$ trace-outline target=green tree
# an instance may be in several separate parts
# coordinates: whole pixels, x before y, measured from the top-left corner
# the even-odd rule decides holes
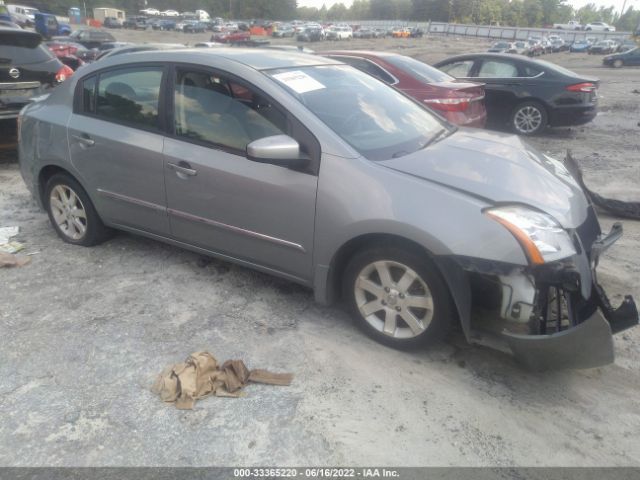
[[[347,7],[342,3],[335,3],[327,12],[327,20],[342,20],[346,19],[348,11]]]
[[[525,26],[532,27],[541,26],[543,15],[543,11],[542,6],[539,0],[524,0],[523,6],[522,19],[525,25]]]

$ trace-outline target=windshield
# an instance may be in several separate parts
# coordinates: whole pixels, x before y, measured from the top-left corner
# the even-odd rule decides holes
[[[408,154],[423,148],[444,129],[453,131],[453,127],[438,119],[427,110],[378,80],[348,65],[332,65],[287,69],[278,69],[267,73],[303,104],[337,134],[361,154],[371,160],[387,160]]]
[[[407,73],[417,80],[429,83],[452,82],[456,80],[449,75],[424,63],[407,56],[398,55],[383,56],[383,60],[391,64]]]

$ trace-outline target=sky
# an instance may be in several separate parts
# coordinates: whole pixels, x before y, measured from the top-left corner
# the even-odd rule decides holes
[[[595,3],[598,7],[603,6],[608,7],[612,5],[619,11],[622,7],[625,0],[571,0],[566,2],[577,9],[589,3]],[[347,6],[351,6],[352,0],[298,0],[298,6],[308,6],[321,8],[324,3],[329,8],[335,3],[342,3]],[[640,0],[627,0],[626,3],[625,9],[633,5],[635,9],[640,9]]]

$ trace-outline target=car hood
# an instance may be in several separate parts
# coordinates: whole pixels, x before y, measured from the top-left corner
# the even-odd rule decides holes
[[[482,199],[490,204],[507,203],[525,204],[550,214],[565,228],[575,228],[584,222],[587,216],[588,202],[583,192],[561,162],[540,153],[516,136],[472,129],[462,129],[427,148],[399,158],[377,162],[387,168],[452,188]]]

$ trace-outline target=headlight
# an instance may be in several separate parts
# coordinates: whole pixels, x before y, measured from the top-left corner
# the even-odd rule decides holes
[[[507,206],[488,209],[483,213],[500,223],[517,239],[524,251],[531,265],[539,265],[568,257],[577,253],[568,234],[558,223],[554,218],[547,214],[519,206]]]

